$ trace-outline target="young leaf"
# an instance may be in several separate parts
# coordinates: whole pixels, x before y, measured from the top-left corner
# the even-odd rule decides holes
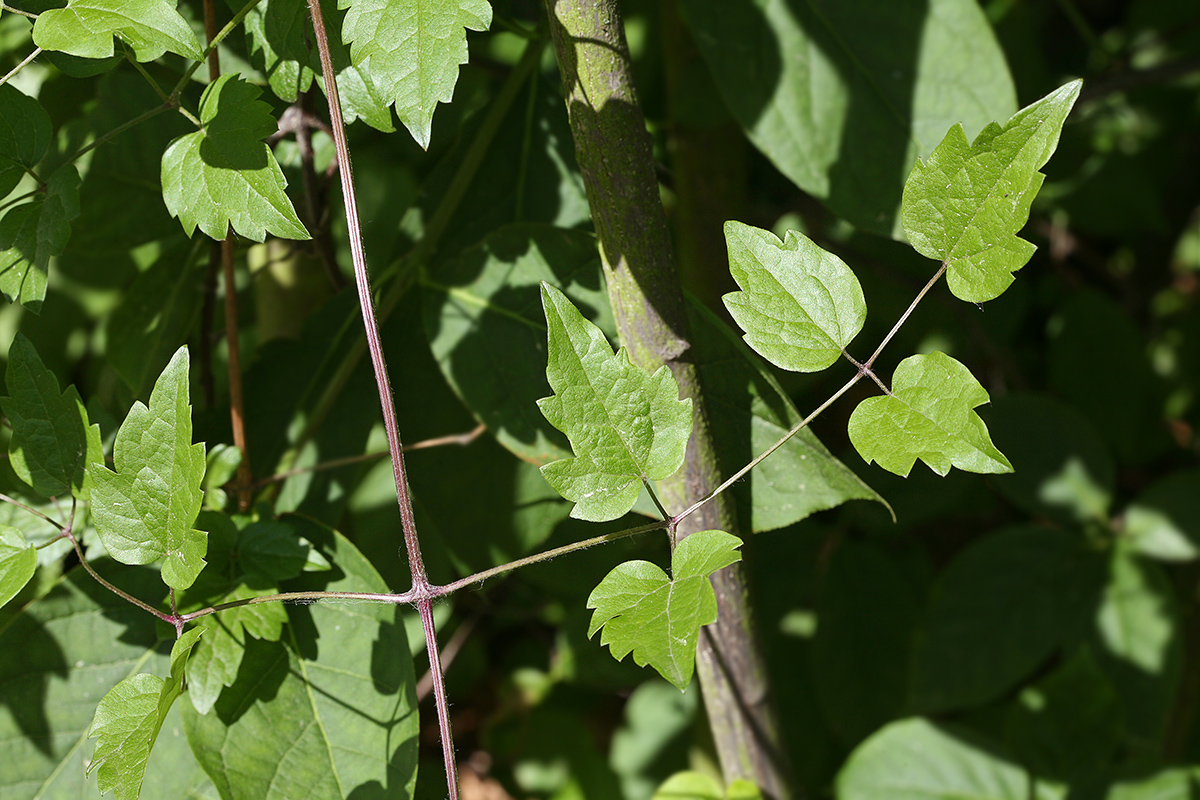
[[[137,800],[152,748],[168,712],[182,690],[184,667],[192,647],[203,632],[202,628],[192,628],[176,640],[171,652],[170,675],[166,680],[150,674],[140,673],[121,681],[99,703],[88,736],[98,739],[88,773],[98,769],[98,788],[102,794],[113,790],[117,800]]]
[[[180,136],[169,145],[162,158],[163,197],[169,212],[178,218],[189,237],[197,227],[214,239],[224,239],[229,226],[245,237],[262,242],[268,232],[288,240],[310,238],[285,192],[286,180],[269,147],[261,140],[278,129],[267,103],[258,100],[261,90],[229,72],[205,88],[200,105],[200,118],[205,130]]]
[[[192,29],[176,9],[174,0],[69,0],[66,8],[48,10],[41,13],[34,24],[33,38],[36,45],[46,50],[58,51],[85,58],[105,58],[114,54],[113,35],[118,36],[132,48],[138,61],[143,62],[155,60],[169,51],[193,60],[201,60],[203,55]]]
[[[562,291],[542,282],[542,300],[548,326],[548,350],[547,379],[555,395],[537,401],[545,418],[569,438],[576,457],[558,460],[540,468],[547,481],[565,498],[574,502],[572,517],[592,521],[608,521],[629,512],[641,491],[643,480],[666,480],[681,467],[692,428],[691,399],[680,400],[677,384],[665,365],[650,376],[631,362],[624,348],[614,355],[601,330],[584,318]]]
[[[876,461],[882,468],[906,477],[919,457],[937,474],[944,476],[952,466],[976,473],[1004,473],[1013,471],[1010,462],[991,442],[986,426],[973,409],[989,401],[989,395],[961,363],[939,351],[930,354],[911,356],[900,363],[894,374],[892,392],[889,396],[868,398],[854,410],[848,424],[848,433],[856,449],[867,462]]]
[[[402,3],[395,0],[338,0],[338,8],[347,11],[342,27],[343,40],[350,45],[353,64],[369,72],[380,92],[392,102],[400,119],[423,148],[428,148],[433,114],[437,103],[451,101],[459,65],[467,61],[466,29],[481,31],[489,29],[493,12],[487,0],[414,0]]]
[[[1081,80],[1066,84],[1035,103],[1017,112],[1003,127],[992,122],[969,144],[961,125],[954,125],[924,163],[918,161],[904,187],[901,215],[905,233],[917,252],[948,264],[948,285],[957,298],[972,302],[983,302],[999,296],[1013,281],[1012,273],[1024,266],[1036,248],[1016,235],[1028,219],[1031,204],[1045,177],[1038,171],[1054,152],[1064,121],[1080,92]]]
[[[18,594],[34,574],[37,566],[37,553],[18,529],[5,525],[0,525],[0,607]]]
[[[712,573],[740,560],[740,539],[723,531],[711,530],[692,534],[680,541],[672,556],[672,577],[668,578],[658,566],[645,561],[629,561],[613,569],[590,594],[586,607],[595,609],[588,631],[589,638],[602,628],[601,644],[609,646],[614,658],[621,660],[632,650],[634,661],[641,666],[651,665],[665,678],[681,690],[685,689],[693,674],[695,654],[700,627],[715,622],[717,615],[717,600],[708,578]]]
[[[9,449],[11,466],[18,476],[46,498],[83,490],[86,463],[103,460],[98,426],[89,426],[86,410],[73,385],[60,394],[56,377],[44,366],[31,342],[19,332],[10,348],[4,381],[11,396],[0,398],[0,403],[13,428]]]
[[[288,617],[281,603],[264,603],[237,607],[201,618],[197,625],[207,631],[188,664],[189,694],[193,706],[200,714],[207,714],[217,700],[223,688],[234,683],[245,650],[247,633],[263,641],[278,641]],[[220,598],[221,603],[271,594],[278,590],[274,587],[257,591],[242,585]]]
[[[867,312],[864,297],[856,277],[841,259],[819,247],[805,235],[789,230],[783,243],[770,232],[730,220],[724,226],[731,273],[743,291],[726,294],[723,300],[732,317],[746,332],[744,339],[754,350],[775,365],[792,371],[811,372],[823,370],[832,364],[861,329]]]
[[[92,482],[92,512],[100,539],[113,557],[126,564],[147,564],[163,558],[162,579],[175,590],[189,587],[205,564],[206,535],[192,528],[202,501],[201,483],[205,467],[205,444],[193,444],[188,387],[188,349],[180,347],[155,384],[148,407],[137,401],[117,434],[114,449],[115,472],[98,463],[87,465]]]
[[[81,180],[74,165],[67,164],[55,171],[48,180],[44,197],[15,207],[0,222],[0,290],[10,302],[19,302],[38,314],[46,291],[49,260],[64,252],[71,234],[70,221],[80,215],[79,193]]]

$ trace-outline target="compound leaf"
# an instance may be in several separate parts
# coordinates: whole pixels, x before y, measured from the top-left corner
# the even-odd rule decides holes
[[[230,226],[241,235],[262,242],[268,232],[288,240],[310,238],[286,194],[286,181],[272,152],[262,139],[276,131],[277,125],[267,104],[257,99],[262,91],[230,72],[208,86],[202,96],[199,115],[205,129],[174,139],[162,156],[163,197],[169,212],[178,218],[189,237],[198,226],[207,236],[223,240]]]
[[[153,61],[169,51],[193,60],[201,60],[203,55],[193,31],[176,9],[174,0],[70,0],[65,8],[46,10],[38,16],[33,29],[33,38],[36,45],[46,50],[58,51],[85,58],[106,58],[114,54],[113,35],[118,36],[132,48],[139,62]]]
[[[731,273],[743,291],[727,294],[722,298],[733,319],[746,331],[745,338],[750,347],[775,365],[792,371],[811,372],[822,370],[831,365],[862,328],[866,315],[865,299],[856,277],[839,257],[822,249],[803,234],[789,230],[783,243],[770,232],[730,220],[724,226]]]
[[[1039,170],[1054,152],[1065,119],[1079,94],[1082,82],[1076,79],[1013,115],[1003,127],[990,122],[970,144],[961,125],[954,125],[925,162],[918,161],[906,182],[902,199],[901,216],[907,238],[920,253],[948,264],[948,285],[957,298],[972,302],[983,302],[999,296],[1013,281],[1012,273],[1021,268],[1033,254],[1035,246],[1015,235],[1027,222],[1031,204],[1045,177]]]
[[[80,215],[79,193],[81,181],[74,165],[67,164],[55,171],[48,180],[44,196],[32,202],[16,206],[0,222],[0,290],[10,302],[20,302],[35,313],[39,312],[46,292],[49,260],[65,251],[71,234],[70,221]]]
[[[205,468],[205,444],[193,444],[188,387],[188,353],[186,347],[179,349],[156,382],[148,407],[140,402],[134,404],[116,436],[114,451],[115,472],[98,463],[87,465],[92,482],[92,511],[97,532],[111,556],[126,564],[147,564],[163,558],[162,579],[175,590],[189,587],[205,564],[206,536],[192,527],[202,501],[201,483]]]
[[[13,428],[9,450],[11,466],[18,476],[46,498],[70,493],[73,488],[82,492],[86,463],[103,460],[98,426],[89,426],[87,412],[74,386],[60,393],[57,379],[44,365],[28,338],[18,332],[10,349],[4,380],[11,396],[0,398],[0,403]]]
[[[548,350],[547,379],[555,395],[537,401],[539,408],[550,423],[569,437],[575,456],[544,465],[541,470],[547,481],[565,498],[575,503],[570,516],[591,521],[605,521],[617,518],[633,508],[645,480],[666,480],[682,465],[692,426],[691,399],[680,400],[676,380],[664,365],[651,376],[632,363],[623,347],[615,356],[600,329],[585,318],[561,291],[542,281],[542,301],[548,327]]]
[[[98,770],[98,788],[102,794],[112,790],[118,800],[138,800],[151,750],[167,715],[176,698],[181,694],[184,666],[192,647],[203,632],[203,628],[192,628],[177,639],[171,653],[169,678],[165,680],[155,675],[140,673],[121,681],[100,700],[88,737],[98,739],[88,771]]]
[[[876,461],[882,468],[906,477],[919,457],[936,473],[944,476],[952,466],[976,473],[1004,473],[1013,471],[1010,462],[992,443],[985,424],[972,409],[989,401],[989,395],[961,363],[940,352],[910,357],[901,362],[894,373],[892,393],[888,396],[868,398],[855,409],[848,423],[848,433],[856,449],[867,462]]]
[[[0,525],[0,607],[18,594],[34,574],[37,566],[37,552],[18,529],[5,525]]]
[[[665,678],[681,690],[685,689],[693,674],[695,654],[700,627],[715,622],[717,615],[717,601],[708,576],[740,559],[741,539],[723,531],[710,530],[691,534],[680,541],[672,556],[672,577],[668,577],[658,566],[643,560],[626,562],[613,569],[590,594],[586,607],[595,609],[588,631],[589,638],[602,628],[601,644],[609,646],[614,658],[620,660],[632,651],[634,660],[639,666],[651,665]]]
[[[486,0],[338,0],[338,8],[347,12],[342,25],[343,40],[351,46],[352,64],[370,73],[382,95],[391,102],[404,125],[424,149],[429,145],[432,119],[437,103],[451,101],[459,65],[467,61],[466,29],[484,31],[491,25],[492,9]]]

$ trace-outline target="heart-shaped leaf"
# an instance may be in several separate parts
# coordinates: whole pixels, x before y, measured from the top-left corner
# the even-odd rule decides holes
[[[657,565],[644,561],[628,561],[613,569],[590,594],[586,607],[595,609],[588,631],[589,638],[602,628],[601,644],[609,646],[614,658],[620,660],[632,651],[635,662],[641,666],[650,665],[682,691],[692,678],[699,627],[715,622],[717,615],[717,601],[708,577],[714,572],[740,560],[741,539],[722,531],[710,530],[691,534],[680,541],[672,556],[672,576],[668,577]]]
[[[841,259],[816,245],[809,237],[789,230],[783,243],[772,233],[734,221],[724,223],[731,274],[743,291],[726,294],[723,300],[733,319],[746,331],[745,341],[758,353],[777,366],[793,371],[814,372],[829,367],[859,332],[866,318],[866,306],[861,287],[853,273]]]
[[[927,355],[916,355],[903,360],[895,371],[891,395],[866,399],[853,412],[848,424],[848,433],[856,449],[867,462],[876,461],[882,468],[906,477],[919,457],[936,473],[944,476],[952,466],[976,473],[1005,473],[1013,471],[1010,462],[992,443],[985,424],[972,409],[989,401],[989,396],[964,365],[943,353],[935,352]]]

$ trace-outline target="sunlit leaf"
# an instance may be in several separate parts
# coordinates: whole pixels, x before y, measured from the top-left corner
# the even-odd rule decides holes
[[[922,719],[910,719],[891,724],[868,739],[852,753],[838,775],[836,784],[838,800],[938,800],[1061,800],[1063,794],[1058,787],[1039,782],[1035,784],[1023,769],[1003,754],[997,746],[963,729],[937,725]]]
[[[197,625],[206,631],[188,664],[189,697],[194,708],[201,714],[207,714],[216,702],[224,688],[234,683],[246,646],[246,633],[267,641],[278,641],[288,617],[281,603],[274,602],[240,606],[201,618]],[[239,585],[230,592],[216,599],[221,604],[275,593],[275,588],[257,590]]]
[[[865,461],[875,461],[882,467],[898,475],[907,476],[916,460],[921,459],[939,475],[945,475],[952,466],[977,473],[1003,473],[1012,471],[1011,463],[992,445],[986,426],[973,409],[988,402],[989,396],[964,366],[943,353],[912,356],[902,361],[895,371],[891,395],[866,399],[854,411],[848,423],[849,438]]]
[[[841,259],[816,245],[810,238],[790,230],[782,243],[773,233],[731,220],[724,225],[731,273],[743,291],[726,294],[723,302],[733,318],[746,332],[745,341],[757,352],[777,366],[793,371],[810,372],[822,370],[831,365],[862,328],[866,315],[865,299],[856,277]]]
[[[164,559],[162,571],[164,582],[176,589],[189,587],[205,563],[206,536],[192,527],[203,499],[200,487],[205,467],[205,444],[192,444],[192,428],[188,386],[188,351],[181,347],[160,376],[151,395],[149,406],[136,402],[116,436],[114,451],[115,472],[98,463],[87,466],[92,480],[93,514],[98,534],[111,555],[127,564],[145,564]]]
[[[113,35],[119,37],[132,48],[138,61],[153,61],[169,51],[193,60],[201,60],[203,55],[193,31],[176,9],[174,0],[69,0],[66,8],[46,10],[39,15],[34,25],[33,36],[35,43],[43,49],[59,51],[86,58],[103,58],[113,55]]]
[[[135,800],[139,797],[151,751],[173,702],[181,693],[185,665],[192,647],[204,631],[200,628],[192,628],[177,639],[171,651],[169,678],[165,679],[146,673],[138,673],[120,682],[100,701],[88,736],[98,740],[87,772],[97,771],[100,793],[113,791],[117,800]]]
[[[18,529],[5,525],[0,525],[0,607],[5,604],[19,593],[33,576],[37,567],[37,553]]]
[[[481,31],[489,29],[493,12],[487,0],[338,0],[338,7],[347,11],[342,26],[343,40],[350,45],[353,64],[368,72],[381,93],[394,104],[397,115],[422,147],[428,148],[433,114],[437,104],[451,100],[459,66],[467,61],[466,29]]]
[[[285,192],[286,180],[269,147],[261,140],[277,131],[277,125],[267,104],[257,99],[262,91],[229,72],[205,88],[200,105],[200,119],[205,129],[174,139],[162,157],[163,198],[171,214],[178,217],[189,237],[197,227],[212,238],[223,239],[229,227],[245,237],[262,242],[268,232],[289,240],[310,238]]]
[[[613,569],[592,592],[586,606],[595,610],[588,631],[589,637],[602,629],[601,644],[610,646],[613,657],[620,660],[632,651],[635,663],[653,666],[662,676],[682,690],[691,680],[700,627],[715,622],[717,614],[717,599],[708,578],[711,574],[742,559],[738,550],[742,540],[728,533],[713,530],[694,533],[681,540],[672,555],[672,574],[669,578],[657,565],[644,561],[626,562]]]
[[[663,366],[651,376],[631,362],[624,348],[615,355],[600,329],[585,319],[560,290],[542,282],[542,299],[548,327],[548,353],[547,378],[556,395],[537,401],[547,420],[569,438],[576,456],[542,466],[543,476],[562,496],[575,503],[571,516],[596,522],[614,519],[631,510],[646,480],[665,480],[680,468],[692,426],[691,399],[680,400],[678,387],[669,369]]]
[[[1032,255],[1036,247],[1016,235],[1028,220],[1030,207],[1045,177],[1039,171],[1056,149],[1062,126],[1080,92],[1081,81],[1072,81],[1015,114],[1002,126],[992,122],[970,143],[961,125],[954,125],[925,162],[918,161],[905,185],[901,213],[905,233],[917,252],[948,264],[947,279],[952,293],[965,301],[982,302],[998,297],[1013,281],[1012,273],[1021,268]]]

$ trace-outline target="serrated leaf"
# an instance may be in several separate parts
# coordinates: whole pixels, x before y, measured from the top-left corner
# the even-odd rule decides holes
[[[942,353],[911,356],[900,363],[895,371],[891,395],[865,399],[851,415],[848,425],[850,439],[864,460],[877,462],[880,466],[898,475],[907,476],[916,460],[921,459],[936,473],[944,476],[952,466],[976,473],[1004,473],[1012,471],[1011,463],[992,444],[986,426],[973,409],[989,401],[989,396],[963,364]]]
[[[98,739],[87,773],[98,770],[98,788],[102,794],[113,791],[117,800],[135,800],[139,797],[151,750],[172,705],[182,691],[184,667],[192,647],[204,631],[200,628],[192,628],[176,640],[171,653],[169,678],[165,680],[155,675],[140,673],[125,679],[110,690],[99,703],[88,737]]]
[[[0,606],[4,605],[19,593],[33,576],[37,567],[37,552],[18,529],[5,525],[0,525]]]
[[[711,574],[741,559],[739,538],[722,531],[710,530],[691,534],[680,541],[672,555],[672,576],[668,577],[657,565],[644,561],[629,561],[613,569],[592,592],[586,606],[595,610],[588,631],[589,638],[602,628],[601,645],[608,645],[614,658],[620,660],[632,651],[635,662],[641,666],[651,665],[665,678],[681,690],[685,689],[693,674],[695,654],[700,628],[717,620],[717,600],[709,580]]]
[[[745,338],[750,347],[775,365],[792,371],[817,372],[831,365],[862,328],[866,315],[866,303],[857,278],[841,259],[816,245],[811,239],[795,231],[788,231],[783,243],[771,232],[729,220],[724,226],[731,274],[743,291],[726,294],[722,300],[732,317],[746,331]]]
[[[188,663],[189,697],[194,708],[201,714],[207,714],[219,697],[224,687],[233,685],[245,650],[247,633],[265,641],[279,641],[287,616],[282,604],[276,602],[241,606],[201,618],[197,625],[207,631]],[[240,586],[218,599],[223,603],[271,594],[278,590],[274,587],[258,590]]]
[[[481,31],[489,29],[492,18],[491,6],[484,0],[338,0],[338,7],[347,12],[342,25],[343,40],[350,45],[353,64],[369,72],[380,92],[391,102],[404,125],[423,148],[428,148],[433,114],[437,103],[451,101],[459,65],[467,62],[466,29]]]
[[[35,313],[39,312],[46,291],[49,261],[64,252],[71,235],[70,221],[80,215],[79,193],[80,177],[74,166],[67,164],[55,171],[48,180],[44,196],[33,202],[20,205],[10,210],[0,222],[0,290],[10,302],[20,302]]]
[[[308,91],[315,78],[325,89],[318,55],[314,46],[306,5],[285,0],[263,0],[245,17],[244,28],[251,62],[263,72],[271,89],[282,100],[294,103],[300,92]],[[334,0],[322,0],[322,8],[329,37],[330,53],[340,93],[344,121],[348,124],[360,118],[376,129],[386,132],[394,130],[388,101],[381,96],[368,71],[352,64],[349,52],[341,38],[343,12],[337,9]],[[229,6],[236,11],[242,4],[231,0]]]
[[[411,798],[416,779],[418,718],[412,660],[397,608],[380,604],[317,603],[309,606],[287,606],[290,623],[281,643],[248,639],[237,681],[222,694],[211,712],[201,717],[188,702],[181,704],[185,730],[195,753],[224,797],[261,798],[265,800],[343,800],[349,796]],[[315,543],[332,556],[339,570],[316,575],[309,573],[281,588],[292,590],[388,591],[383,579],[346,538],[332,532],[323,540],[313,533]]]
[[[563,292],[542,281],[542,301],[548,327],[548,361],[546,375],[554,395],[537,401],[540,411],[553,426],[567,435],[576,456],[546,464],[540,469],[548,482],[565,498],[575,503],[570,516],[591,521],[608,521],[631,510],[646,480],[664,480],[680,469],[692,427],[691,399],[680,400],[677,384],[665,365],[650,376],[632,363],[623,347],[615,356],[601,330],[583,317]]]
[[[202,60],[203,53],[191,28],[176,9],[174,0],[69,0],[66,8],[48,10],[41,13],[34,24],[33,37],[35,44],[43,49],[63,52],[85,58],[105,58],[114,54],[113,35],[119,37],[132,48],[139,62],[153,61],[169,51],[193,60]]]
[[[162,156],[163,197],[169,212],[178,218],[189,237],[197,227],[214,239],[224,239],[230,226],[238,233],[256,241],[263,241],[268,232],[288,240],[310,238],[285,192],[286,180],[269,147],[262,140],[278,129],[267,104],[257,99],[262,91],[229,72],[206,88],[200,103],[200,118],[205,130],[174,139]]]
[[[791,181],[857,227],[885,235],[899,236],[898,214],[903,184],[916,158],[928,154],[952,124],[961,121],[969,131],[979,131],[989,120],[1006,118],[1016,110],[1015,92],[1004,54],[983,11],[975,0],[930,0],[882,3],[863,0],[681,0],[679,6],[725,104],[758,149]],[[720,122],[711,111],[705,125]]]
[[[148,407],[137,401],[117,433],[114,449],[115,472],[98,463],[87,466],[92,482],[92,510],[98,535],[111,555],[126,564],[147,564],[163,559],[162,579],[175,590],[189,587],[205,564],[206,535],[192,527],[202,503],[201,483],[205,467],[205,444],[193,444],[188,387],[188,349],[180,348],[157,380]]]
[[[9,448],[10,464],[18,476],[46,498],[83,490],[86,463],[104,460],[99,447],[99,428],[88,424],[87,412],[74,386],[60,393],[56,377],[45,367],[29,339],[19,332],[10,348],[4,381],[11,396],[0,398],[0,403],[13,428]]]
[[[1003,127],[990,122],[970,144],[961,125],[954,125],[925,162],[918,161],[905,185],[900,212],[906,236],[919,253],[948,264],[947,278],[950,289],[959,299],[981,303],[999,296],[1013,281],[1012,273],[1021,268],[1032,255],[1036,247],[1016,235],[1028,219],[1031,204],[1045,177],[1039,171],[1055,150],[1064,121],[1079,94],[1082,83],[1076,79],[1013,115]]]

